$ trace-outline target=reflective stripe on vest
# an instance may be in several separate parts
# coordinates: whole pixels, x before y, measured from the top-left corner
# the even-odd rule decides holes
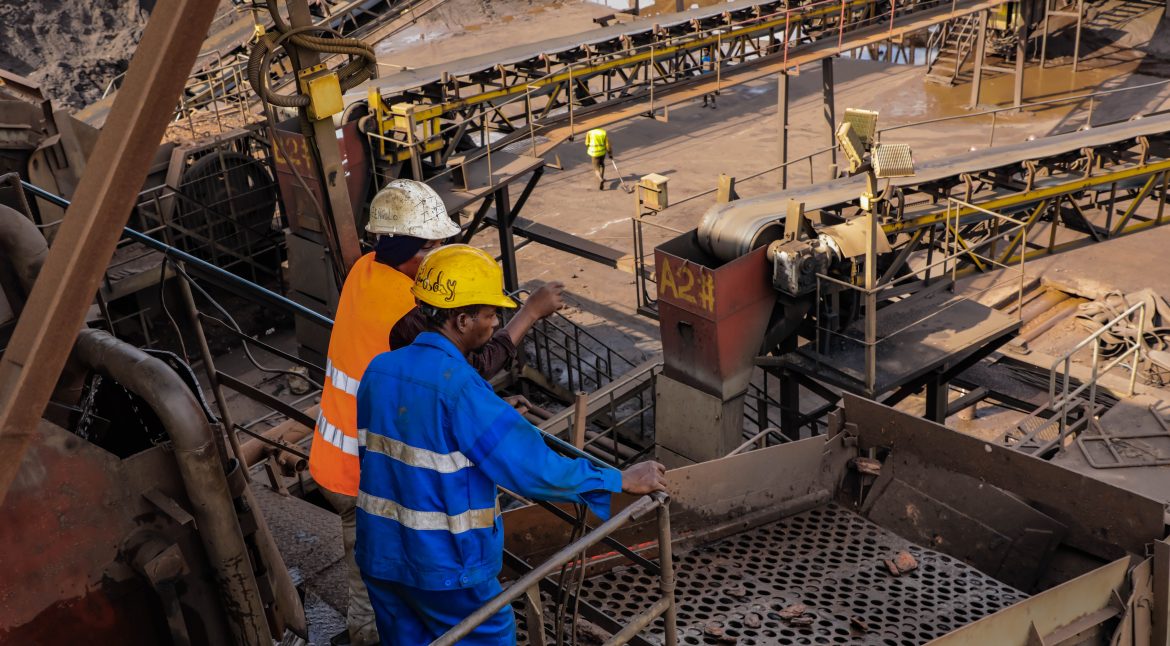
[[[407,508],[394,501],[376,496],[360,491],[357,497],[357,507],[370,514],[395,521],[412,530],[443,530],[458,534],[474,529],[488,529],[494,527],[496,517],[499,513],[498,502],[494,508],[472,509],[454,516],[435,511],[418,511]]]
[[[325,441],[337,448],[347,455],[358,456],[358,437],[347,436],[340,428],[332,424],[325,416],[323,409],[319,414],[317,421],[317,428],[318,432]]]
[[[367,435],[366,429],[359,429],[358,434],[359,445],[364,445],[367,451],[373,451],[410,466],[434,471],[445,474],[454,473],[472,465],[471,461],[459,451],[443,454],[411,446],[398,440],[377,434]]]
[[[586,138],[587,154],[591,157],[601,157],[605,155],[608,149],[607,142],[607,134],[605,130],[601,129],[594,129],[587,132]]]
[[[352,396],[356,397],[360,384],[360,379],[353,378],[335,366],[330,358],[326,366],[326,374],[334,387]]]

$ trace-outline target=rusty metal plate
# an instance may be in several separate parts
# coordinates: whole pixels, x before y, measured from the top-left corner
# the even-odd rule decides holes
[[[745,532],[676,558],[679,641],[683,644],[873,644],[887,646],[917,646],[1024,599],[1028,596],[950,557],[912,544],[833,503]],[[583,598],[614,614],[619,621],[628,620],[649,607],[658,597],[656,579],[635,566],[609,572],[584,582]],[[918,563],[918,568],[895,578],[882,563],[902,551],[909,552]],[[780,613],[799,603],[807,607],[800,617],[810,625],[804,626]],[[655,643],[661,639],[661,619],[643,635]]]

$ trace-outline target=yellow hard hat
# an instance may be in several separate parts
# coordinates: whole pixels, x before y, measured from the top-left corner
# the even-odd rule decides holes
[[[442,309],[452,309],[470,305],[480,305],[510,308],[517,308],[517,303],[503,292],[503,272],[492,256],[478,248],[463,244],[453,244],[440,247],[425,256],[419,268],[411,292],[421,302]]]

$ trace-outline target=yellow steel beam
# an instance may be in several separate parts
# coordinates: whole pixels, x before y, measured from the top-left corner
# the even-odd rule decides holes
[[[1109,232],[1110,237],[1114,236],[1116,231],[1122,230],[1152,189],[1154,183],[1159,175],[1153,173],[1144,185],[1139,193],[1129,206],[1113,231]]]
[[[1170,160],[1164,160],[1156,163],[1138,166],[1078,180],[1017,193],[976,205],[991,212],[1072,193],[1096,186],[1159,173],[1170,170]],[[946,220],[948,216],[944,210],[917,217],[889,223],[883,225],[883,231],[888,235],[908,232],[923,227],[931,226]],[[959,210],[957,217],[960,222],[966,217],[986,215],[975,209],[965,207]],[[1141,225],[1152,224],[1144,221]]]
[[[1012,240],[1008,247],[1001,256],[999,263],[1006,264],[1007,260],[1016,249],[1024,240],[1027,234],[1039,216],[1048,206],[1050,200],[1043,200],[1037,206],[1026,221],[1024,225]]]
[[[985,266],[966,243],[958,231],[957,228],[948,224],[947,228],[954,237],[956,242],[971,259],[979,271],[985,271]]]

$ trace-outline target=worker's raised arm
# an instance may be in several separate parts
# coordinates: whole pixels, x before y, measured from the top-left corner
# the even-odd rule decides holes
[[[547,447],[538,430],[509,405],[497,396],[486,383],[479,381],[463,388],[456,410],[451,410],[454,438],[461,451],[496,484],[524,496],[544,500],[586,504],[600,518],[610,517],[610,495],[623,490],[623,474],[616,469],[599,467],[587,460],[565,458]]]
[[[514,335],[507,327],[496,332],[487,344],[468,353],[467,360],[483,378],[489,379],[508,367],[515,358],[517,341],[513,341]],[[394,325],[389,338],[390,348],[397,349],[410,345],[419,334],[427,329],[425,319],[420,309],[416,306]],[[530,323],[524,330],[524,333],[531,327]],[[523,332],[518,336],[522,338]]]

